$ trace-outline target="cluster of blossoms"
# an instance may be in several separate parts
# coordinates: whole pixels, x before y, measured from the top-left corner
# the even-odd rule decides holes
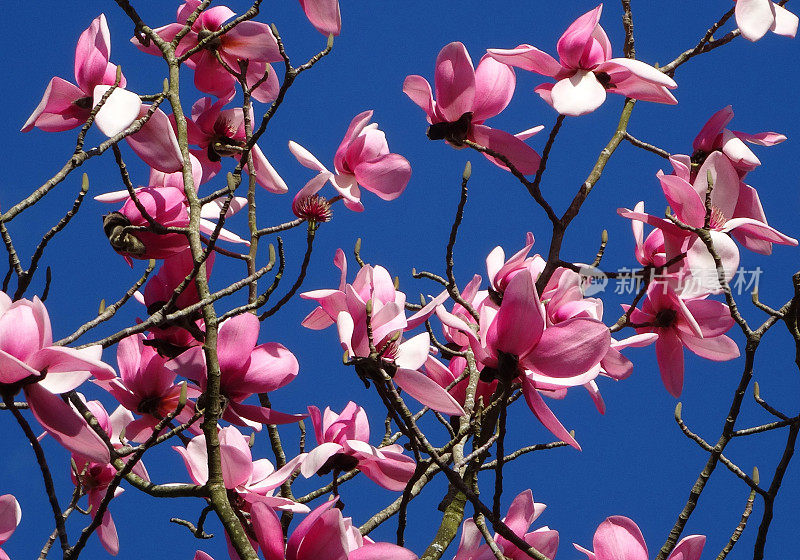
[[[200,10],[201,0],[186,0],[178,9],[175,22],[152,30],[164,41],[178,40],[174,53],[194,74],[194,85],[207,96],[196,99],[185,122],[190,155],[178,143],[179,118],[142,101],[110,58],[110,35],[105,16],[99,15],[79,37],[75,58],[75,85],[55,76],[22,130],[65,131],[92,121],[109,139],[122,140],[151,170],[146,184],[98,196],[96,200],[122,206],[103,217],[103,229],[113,249],[126,259],[159,259],[160,269],[134,297],[160,320],[117,342],[117,370],[102,361],[100,344],[76,350],[54,343],[49,316],[40,298],[14,300],[0,291],[0,394],[7,405],[21,392],[38,424],[71,454],[71,478],[100,518],[96,528],[100,542],[111,555],[119,551],[118,535],[105,498],[120,495],[118,471],[128,468],[139,481],[150,482],[138,453],[163,435],[182,433],[184,444],[173,447],[196,486],[210,483],[210,435],[216,431],[224,488],[245,523],[251,543],[268,560],[414,560],[412,551],[363,536],[338,506],[338,476],[355,468],[380,487],[400,493],[419,477],[418,463],[394,440],[372,445],[367,411],[351,400],[340,413],[308,405],[307,414],[272,410],[267,396],[293,382],[301,367],[290,349],[277,342],[259,343],[262,322],[253,313],[234,314],[215,327],[215,364],[210,366],[200,289],[194,280],[201,269],[209,281],[216,257],[211,249],[200,264],[189,246],[190,198],[222,172],[225,161],[250,174],[269,193],[287,193],[288,185],[254,141],[252,108],[232,106],[238,83],[249,99],[268,104],[282,94],[273,63],[284,61],[278,39],[266,24],[245,20],[227,28],[237,15],[225,5]],[[655,174],[672,211],[664,219],[645,213],[643,201],[618,213],[632,221],[637,262],[664,273],[644,288],[641,307],[624,306],[624,326],[637,333],[617,340],[604,322],[603,300],[585,295],[588,284],[581,265],[555,266],[533,251],[534,237],[529,232],[523,247],[510,257],[498,246],[486,257],[487,283],[478,274],[461,290],[453,286],[413,307],[385,267],[362,263],[351,284],[343,250],[332,260],[341,273],[338,287],[301,293],[317,304],[301,324],[318,331],[335,325],[347,366],[388,401],[406,395],[456,424],[478,407],[505,406],[516,391],[542,426],[562,442],[581,448],[544,399],[564,399],[570,388],[584,387],[600,413],[606,412],[599,383],[629,378],[634,366],[621,350],[653,344],[663,383],[671,396],[681,395],[684,377],[684,347],[704,358],[720,361],[740,356],[736,343],[725,334],[735,325],[728,306],[710,297],[723,292],[740,263],[739,245],[767,256],[775,244],[798,245],[798,241],[769,226],[757,190],[744,181],[761,163],[746,144],[771,146],[786,139],[775,132],[749,134],[726,129],[734,113],[729,106],[713,115],[694,140],[692,155],[671,155],[672,172]],[[515,67],[553,78],[534,91],[562,116],[580,116],[599,109],[609,92],[644,101],[674,104],[675,80],[657,68],[631,58],[613,58],[598,6],[572,23],[557,42],[558,60],[527,43],[512,49],[489,49],[475,67],[463,43],[448,43],[437,56],[433,88],[423,76],[407,76],[402,91],[426,112],[429,139],[444,140],[454,148],[475,147],[497,166],[526,176],[539,172],[542,157],[526,143],[542,126],[511,134],[484,124],[509,106],[516,86]],[[363,211],[362,188],[389,202],[401,196],[411,178],[411,164],[392,151],[369,109],[353,117],[333,157],[333,172],[299,143],[288,143],[298,163],[316,173],[292,198],[292,213],[313,227],[331,219],[331,204],[339,200],[351,211]],[[648,550],[634,521],[615,515],[598,526],[591,551],[575,546],[593,560],[646,560]],[[317,446],[277,462],[254,457],[249,438],[267,426],[296,423],[309,417]],[[515,497],[502,523],[549,559],[556,555],[560,535],[547,527],[527,531],[546,508],[527,490]],[[769,0],[738,0],[734,15],[744,37],[755,41],[769,31],[794,36],[798,18]],[[203,204],[197,226],[210,246],[219,240],[248,246],[250,242],[219,224],[248,205],[248,198],[231,196],[224,203],[220,197]],[[295,477],[332,474],[334,494],[316,509],[275,490]],[[337,0],[299,0],[310,22],[325,35],[339,35],[341,22]],[[473,519],[464,521],[456,560],[487,560],[496,556]],[[13,495],[0,496],[0,545],[20,523],[20,507]],[[224,426],[200,429],[212,383],[220,396]],[[680,541],[668,559],[698,560],[706,538],[695,534]],[[119,404],[114,412],[74,391],[89,380]],[[527,555],[499,533],[492,539],[505,557],[518,560]],[[287,538],[277,511],[306,515]],[[160,48],[135,36],[131,41],[143,52],[160,55]],[[337,193],[330,200],[318,194],[329,182]],[[430,321],[439,320],[440,343]],[[211,560],[199,550],[194,560]],[[654,228],[645,238],[644,223]]]

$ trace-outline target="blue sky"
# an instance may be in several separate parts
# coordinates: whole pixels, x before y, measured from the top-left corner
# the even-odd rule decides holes
[[[259,220],[263,226],[291,220],[290,198],[310,177],[285,147],[293,139],[329,163],[353,115],[372,108],[392,150],[409,158],[414,172],[404,196],[389,204],[366,192],[361,216],[337,207],[333,221],[320,229],[305,289],[334,287],[339,276],[331,261],[338,246],[350,254],[356,238],[361,237],[363,259],[389,268],[411,300],[438,291],[436,285],[410,277],[412,267],[440,273],[465,161],[473,161],[470,196],[456,251],[456,275],[462,285],[476,273],[485,275],[484,257],[498,244],[510,255],[523,244],[526,231],[536,234],[535,252],[547,252],[549,222],[519,183],[475,153],[426,140],[424,114],[401,91],[404,76],[418,73],[432,81],[436,53],[449,41],[463,41],[476,63],[488,47],[509,48],[525,42],[555,54],[555,42],[570,22],[597,4],[583,0],[548,2],[353,2],[342,0],[343,29],[332,54],[298,80],[259,145],[291,187],[288,196],[260,193]],[[599,381],[609,412],[600,417],[584,392],[575,391],[552,407],[566,426],[575,430],[583,452],[566,449],[530,454],[508,466],[504,505],[526,487],[549,508],[537,522],[561,531],[560,560],[581,557],[569,543],[589,545],[595,528],[607,515],[627,515],[640,524],[652,554],[660,548],[707,457],[681,434],[672,418],[676,402],[661,385],[652,347],[627,352],[636,365],[633,376],[624,382]],[[731,103],[736,113],[732,128],[748,132],[779,131],[790,137],[783,145],[756,150],[763,165],[747,177],[759,192],[771,225],[798,237],[800,129],[796,41],[770,34],[756,44],[739,39],[682,67],[677,74],[676,107],[638,103],[628,131],[673,153],[689,153],[694,136],[710,114]],[[53,74],[71,80],[74,48],[78,35],[104,10],[112,33],[112,60],[122,65],[131,91],[157,93],[166,73],[158,59],[141,54],[128,42],[133,26],[113,2],[51,3],[36,6],[20,3],[5,8],[6,79],[0,82],[6,117],[0,121],[7,147],[0,164],[0,208],[7,209],[56,172],[73,152],[75,133],[18,132]],[[53,285],[47,303],[57,339],[95,315],[100,300],[113,301],[140,276],[144,262],[131,269],[108,247],[99,217],[110,208],[89,199],[65,233],[49,246],[42,263],[53,267]],[[301,413],[308,403],[340,410],[351,399],[368,408],[376,444],[382,432],[381,402],[342,363],[335,331],[312,332],[298,324],[314,305],[298,298],[262,325],[261,342],[280,341],[297,354],[302,370],[295,382],[271,396],[278,410]],[[616,216],[617,207],[631,207],[640,199],[657,214],[666,205],[654,173],[667,162],[623,143],[567,235],[562,256],[577,262],[593,259],[603,228],[610,232],[603,268],[635,267],[629,221]],[[173,516],[196,520],[202,505],[189,500],[157,501],[130,490],[111,504],[122,542],[119,558],[191,558],[196,547],[224,559],[220,526],[210,526],[217,539],[197,542],[184,528],[167,522]],[[601,109],[588,116],[567,119],[556,142],[541,189],[558,211],[563,211],[615,128],[623,98],[611,95]],[[696,42],[714,20],[732,5],[728,0],[634,3],[637,56],[648,63],[665,63]],[[23,523],[4,548],[13,559],[37,555],[52,523],[30,448],[9,414],[0,414],[6,452],[0,464],[0,493],[15,493],[23,507]],[[691,428],[713,442],[717,439],[744,361],[716,364],[687,353],[683,412]],[[718,468],[686,530],[710,537],[703,558],[715,558],[738,521],[747,495],[747,487],[723,468]],[[790,336],[780,324],[765,339],[756,360],[756,378],[767,401],[790,414],[797,414],[798,375]],[[81,186],[78,172],[8,227],[26,262],[39,238],[66,211]],[[546,131],[528,142],[540,152],[557,114],[532,92],[543,78],[518,70],[517,92],[508,109],[489,123],[512,133],[543,123]],[[258,20],[277,23],[292,59],[299,62],[323,48],[326,40],[307,23],[297,2],[266,3]],[[742,267],[761,270],[761,300],[778,307],[791,297],[791,274],[798,270],[798,249],[777,247],[770,258],[742,250]],[[785,430],[733,442],[725,453],[748,473],[757,465],[768,481],[784,446]],[[796,541],[796,505],[800,492],[796,466],[790,467],[777,503],[767,556],[775,557]],[[406,545],[421,554],[442,515],[435,508],[446,490],[441,482],[431,484],[411,506]],[[396,497],[367,480],[356,479],[343,489],[346,512],[358,523]],[[551,440],[549,435],[520,402],[510,410],[508,448]],[[165,447],[145,459],[152,476],[157,481],[188,481],[179,455]],[[85,164],[93,195],[122,188],[110,154]],[[63,503],[71,491],[66,454],[51,441],[45,443]],[[623,33],[618,3],[607,2],[601,21],[618,56],[622,56]],[[113,320],[80,340],[88,343],[131,323],[145,311],[133,301]],[[173,2],[139,2],[141,15],[154,27],[174,21]],[[305,237],[301,230],[284,234],[288,257],[286,291],[298,269]],[[732,557],[747,558],[763,508],[758,499],[751,523]],[[772,420],[747,396],[738,428]],[[242,270],[218,258],[211,284],[221,287]],[[136,184],[147,181],[147,169],[122,147]],[[620,295],[603,293],[608,324],[619,316]],[[373,534],[375,539],[393,540],[396,524],[390,521]],[[197,96],[187,71],[183,98],[187,109]],[[758,324],[764,317],[741,297],[744,316]],[[106,554],[93,538],[85,557]],[[297,429],[286,427],[286,446],[296,445]],[[44,274],[39,274],[28,294],[41,293]],[[70,523],[75,535],[87,519],[75,516]],[[267,456],[268,443],[259,436],[255,449]],[[243,218],[229,222],[239,234],[246,230]],[[237,13],[247,8],[244,2],[229,2]],[[106,360],[114,364],[114,348],[104,351]],[[100,133],[92,132],[89,143],[101,141]],[[730,331],[743,350],[744,338]],[[219,305],[232,308],[242,297]]]

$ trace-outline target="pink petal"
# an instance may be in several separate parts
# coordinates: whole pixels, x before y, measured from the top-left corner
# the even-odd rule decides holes
[[[547,76],[554,77],[560,73],[563,69],[562,65],[550,55],[528,44],[522,44],[513,49],[488,49],[488,54],[496,60],[502,63]]]
[[[601,321],[580,317],[575,317],[545,329],[536,347],[525,362],[533,365],[535,370],[547,376],[559,378],[576,376],[587,371],[600,362],[608,351],[610,343],[610,334],[607,327]]]
[[[100,131],[108,137],[114,136],[124,131],[138,118],[142,103],[138,95],[125,89],[117,88],[110,95],[96,114],[95,123]],[[99,85],[95,88],[93,105],[97,107],[103,95],[113,86]]]
[[[540,396],[533,383],[523,376],[523,392],[527,403],[530,409],[540,422],[556,437],[578,450],[582,450],[580,446],[559,421]]]
[[[690,535],[680,540],[669,556],[667,560],[699,560],[701,553],[706,541],[706,537],[702,535]]]
[[[665,175],[660,172],[657,176],[661,184],[661,187],[670,206],[677,217],[686,224],[696,227],[703,227],[706,213],[705,203],[690,183],[674,175]]]
[[[222,372],[226,371],[237,372],[244,368],[256,344],[260,328],[260,323],[255,315],[248,313],[229,318],[220,326],[217,350],[220,368]]]
[[[474,141],[507,157],[517,170],[525,175],[535,174],[538,170],[541,158],[537,152],[517,137],[506,132],[488,127],[484,125],[474,125],[471,130],[471,136]],[[491,156],[484,154],[487,159],[503,169],[508,169],[503,162]]]
[[[684,372],[683,343],[673,329],[660,329],[659,333],[659,337],[655,344],[656,355],[661,377],[664,384],[669,393],[675,397],[679,397],[682,391]]]
[[[572,23],[560,38],[557,44],[557,50],[563,66],[577,69],[583,68],[582,63],[586,52],[592,43],[592,36],[601,16],[602,10],[602,4],[581,16]],[[595,64],[603,61],[598,59]]]
[[[255,503],[251,508],[251,519],[258,542],[262,552],[266,560],[283,560],[284,556],[284,543],[282,527],[279,519],[273,510],[269,507],[262,503]]]
[[[255,393],[271,392],[284,386],[290,382],[298,375],[299,365],[294,355],[284,346],[277,343],[271,342],[257,346],[250,355],[250,362],[242,379],[243,384],[246,385],[248,391]]]
[[[81,34],[76,48],[74,70],[77,83],[83,91],[90,93],[95,86],[102,83],[107,70],[110,54],[110,34],[105,15],[102,14],[93,20],[90,26]]]
[[[416,75],[410,75],[405,78],[403,86],[403,91],[411,100],[425,111],[429,121],[432,122],[436,115],[435,113],[433,96],[430,84],[422,76]]]
[[[339,36],[341,29],[341,18],[338,0],[300,0],[301,6],[310,22],[317,30],[325,35],[330,35]]]
[[[34,126],[50,133],[72,129],[84,123],[88,117],[90,111],[79,107],[73,102],[88,96],[80,88],[58,77],[52,77],[39,104],[20,130],[28,133]]]
[[[665,74],[641,61],[624,58],[614,58],[596,67],[595,72],[604,72],[609,76],[611,85],[609,91],[644,101],[669,104],[676,104],[678,100],[667,90],[676,88],[677,84]]]
[[[777,3],[773,2],[772,4],[775,14],[775,20],[770,29],[776,34],[789,37],[795,37],[798,28],[798,24],[800,21],[797,15],[796,15]]]
[[[450,122],[456,121],[465,113],[472,111],[475,95],[475,73],[471,59],[464,45],[459,42],[454,42],[445,46],[440,52],[436,60],[435,81],[436,100],[439,110],[444,118]]]
[[[593,548],[597,557],[603,560],[648,560],[647,548],[641,532],[637,525],[630,519],[622,516],[613,516],[608,518],[598,527],[593,539]]]
[[[289,141],[288,146],[290,151],[301,165],[310,169],[320,172],[328,172],[327,168],[312,154],[307,149],[293,141]]]
[[[453,416],[460,416],[464,414],[464,410],[452,396],[434,381],[418,371],[403,368],[399,368],[393,378],[396,384],[416,400],[436,411]]]
[[[255,173],[258,184],[273,193],[281,194],[288,191],[288,186],[266,158],[261,150],[258,146],[254,146],[251,152],[253,163],[253,172]]]
[[[226,34],[221,37],[222,43],[220,50],[226,55],[237,59],[264,62],[276,62],[282,60],[276,40],[268,25],[250,20],[241,22]]]
[[[392,491],[402,491],[406,486],[413,475],[416,467],[416,462],[411,458],[400,453],[378,449],[384,457],[380,458],[360,457],[358,468],[370,479],[382,487]]]
[[[181,171],[183,167],[183,161],[175,133],[166,114],[157,108],[147,122],[143,125],[139,131],[127,137],[126,140],[135,153],[149,166],[166,173],[171,173]],[[143,104],[139,113],[139,118],[143,117],[151,107]]]
[[[693,141],[693,148],[696,150],[701,150],[705,152],[710,152],[714,149],[714,145],[719,135],[725,127],[732,119],[734,115],[732,107],[729,105],[718,111],[706,122],[701,130]]]
[[[31,384],[24,388],[26,399],[34,416],[46,431],[63,446],[70,451],[95,462],[106,464],[110,461],[109,451],[105,443],[94,431],[80,414],[62,399],[36,384]]]
[[[725,361],[737,358],[740,354],[738,347],[734,341],[725,335],[721,335],[702,339],[691,335],[682,335],[681,339],[686,347],[691,351],[704,358],[716,361]]]
[[[362,163],[355,167],[354,171],[357,182],[366,189],[384,200],[393,200],[401,195],[409,181],[411,174],[411,167],[408,161],[401,155],[391,153],[382,156],[377,159]]]
[[[367,543],[363,546],[351,552],[347,556],[347,560],[417,560],[417,555],[407,549],[397,545],[389,543],[382,542],[380,543]]]
[[[512,278],[507,287],[503,297],[503,302],[497,315],[489,328],[485,342],[489,347],[521,357],[529,353],[538,343],[544,330],[544,312],[531,276],[527,271],[522,271]]]
[[[14,496],[10,494],[0,495],[0,544],[6,542],[19,524],[21,520],[22,513],[18,502]]]
[[[475,73],[475,101],[473,105],[473,123],[479,123],[500,113],[510,102],[514,92],[516,81],[514,72],[509,66],[498,61],[489,55],[485,55],[479,63]]]

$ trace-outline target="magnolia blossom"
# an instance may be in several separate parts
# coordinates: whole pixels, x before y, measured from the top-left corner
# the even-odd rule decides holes
[[[235,93],[236,78],[218,61],[216,54],[234,71],[240,71],[239,61],[247,61],[247,83],[252,86],[267,73],[267,80],[251,92],[256,100],[267,103],[275,99],[279,87],[277,77],[269,63],[282,60],[276,40],[267,24],[247,20],[240,22],[234,27],[218,37],[205,43],[203,48],[191,55],[185,64],[195,70],[194,83],[198,90],[229,100]],[[181,56],[220,29],[236,14],[226,6],[214,6],[204,10],[193,23],[190,30],[181,40],[176,50],[176,55]],[[178,32],[183,29],[188,18],[201,4],[201,0],[187,0],[178,8],[176,22],[153,30],[165,41],[172,41]],[[130,40],[142,51],[161,56],[161,51],[154,45],[145,48],[136,36]]]
[[[751,41],[756,41],[763,37],[770,30],[779,35],[795,37],[798,26],[798,17],[779,4],[770,0],[736,0],[735,19],[743,37]]]
[[[174,412],[179,403],[182,390],[186,390],[186,397],[195,398],[200,397],[200,392],[195,386],[183,389],[181,385],[175,384],[176,373],[165,366],[167,359],[159,355],[153,347],[145,344],[148,340],[142,333],[125,338],[117,344],[117,359],[121,377],[97,383],[107,390],[129,411],[142,415],[140,419],[133,420],[126,426],[126,437],[132,441],[144,442],[162,418]],[[175,418],[179,424],[187,423],[194,413],[194,404],[187,400],[181,412]]]
[[[726,305],[721,302],[703,299],[684,300],[666,282],[655,282],[648,285],[647,296],[642,305],[642,310],[634,309],[629,318],[639,333],[658,333],[658,338],[655,343],[656,355],[662,380],[668,391],[675,397],[680,396],[683,387],[684,369],[683,346],[700,356],[715,361],[725,361],[739,357],[739,351],[735,342],[724,334],[733,326],[734,322]],[[629,306],[622,306],[627,311]]]
[[[232,157],[238,161],[242,150],[246,143],[246,133],[243,109],[239,108],[222,109],[228,102],[229,98],[222,98],[214,103],[210,97],[203,97],[193,104],[190,118],[187,122],[188,143],[199,146],[200,150],[193,150],[193,154],[198,158],[202,167],[203,183],[218,174],[222,167],[220,162],[222,157]],[[259,147],[255,144],[250,152],[258,184],[270,191],[278,194],[286,192],[289,188],[267,159]]]
[[[558,531],[552,530],[547,526],[528,532],[529,527],[542,513],[546,508],[545,504],[534,502],[531,490],[527,489],[516,496],[509,507],[507,514],[502,520],[505,525],[528,544],[548,558],[555,558],[559,542],[559,536]],[[453,560],[491,560],[496,557],[487,544],[480,545],[482,536],[473,519],[469,518],[463,523],[461,538],[457,552]],[[521,560],[529,558],[527,554],[502,536],[495,534],[494,539],[504,556],[511,560]]]
[[[287,498],[273,495],[273,490],[278,487],[294,473],[307,455],[301,454],[289,461],[280,469],[276,470],[268,459],[258,459],[254,461],[247,441],[234,425],[219,429],[220,452],[224,484],[227,489],[233,491],[239,499],[235,506],[248,510],[251,504],[262,503],[268,508],[276,508],[301,513],[310,511],[307,507]],[[208,459],[205,435],[201,434],[192,439],[185,447],[172,446],[183,458],[191,479],[197,484],[204,485],[208,480]]]
[[[289,149],[302,165],[320,173],[298,192],[293,201],[293,209],[296,215],[302,217],[301,205],[320,190],[328,179],[334,187],[348,208],[355,211],[363,211],[359,185],[384,200],[394,200],[401,195],[411,177],[411,165],[402,155],[390,153],[384,132],[378,129],[378,123],[369,124],[374,112],[370,110],[357,114],[351,122],[345,135],[336,152],[334,159],[335,173],[331,173],[319,160],[303,147],[293,141],[289,141]]]
[[[254,504],[252,508],[252,524],[260,547],[265,560],[416,560],[417,556],[405,548],[389,543],[376,543],[367,537],[362,537],[357,528],[353,526],[350,518],[344,518],[340,510],[334,507],[339,497],[335,496],[332,500],[322,504],[305,517],[301,523],[296,527],[285,543],[281,523],[274,511],[263,504]]]
[[[335,477],[337,472],[357,468],[369,478],[381,486],[390,490],[398,491],[403,490],[415,471],[416,464],[414,460],[402,454],[403,450],[402,445],[394,444],[377,448],[369,444],[369,426],[366,411],[351,400],[339,415],[327,407],[322,415],[315,405],[308,408],[318,446],[309,452],[301,468],[301,472],[306,478],[315,473],[325,474],[333,468]]]
[[[105,444],[91,428],[81,415],[57,395],[73,390],[91,377],[103,380],[112,379],[115,375],[114,369],[101,361],[102,348],[99,344],[79,350],[53,345],[52,329],[48,313],[43,303],[36,296],[32,300],[22,299],[12,302],[7,294],[0,292],[0,390],[5,394],[13,395],[23,389],[31,411],[39,422],[58,442],[71,451],[75,451],[100,462],[108,462],[109,453]]]
[[[640,100],[671,104],[678,103],[668,90],[678,87],[673,79],[649,65],[637,60],[625,58],[612,58],[611,44],[599,21],[602,10],[602,4],[574,21],[560,38],[557,45],[559,60],[528,44],[522,44],[511,50],[489,49],[489,55],[501,62],[556,79],[556,84],[541,84],[535,90],[546,102],[563,115],[578,116],[592,112],[605,101],[607,91]]]
[[[773,146],[786,140],[786,135],[774,132],[765,132],[753,134],[730,130],[725,128],[734,117],[733,108],[729,105],[713,114],[704,125],[693,141],[693,148],[695,152],[692,157],[692,161],[703,160],[710,153],[717,150],[721,151],[733,164],[741,178],[762,163],[744,142],[762,146]]]
[[[116,83],[118,68],[110,62],[110,34],[105,15],[101,13],[79,37],[75,55],[74,72],[77,86],[58,77],[52,78],[40,103],[22,127],[22,132],[26,132],[35,127],[45,131],[64,131],[83,125],[104,93]],[[112,136],[128,127],[137,117],[142,103],[137,95],[123,89],[127,82],[120,72],[120,80],[115,90],[105,101],[102,108],[96,114],[95,122],[100,129]]]
[[[13,495],[9,494],[0,496],[0,544],[5,543],[14,532],[21,520],[21,509],[19,503]],[[0,548],[0,560],[10,560],[7,554]]]
[[[392,376],[395,383],[419,402],[437,411],[452,415],[462,415],[464,411],[451,395],[438,384],[419,371],[425,362],[430,348],[429,333],[423,333],[405,341],[400,341],[402,333],[423,323],[446,297],[446,291],[409,318],[405,314],[405,294],[396,289],[388,272],[384,267],[367,265],[361,268],[352,284],[346,283],[347,263],[343,250],[338,249],[333,263],[342,271],[339,289],[318,290],[302,293],[301,297],[317,301],[320,305],[301,322],[306,327],[318,330],[336,323],[340,341],[361,376],[370,378],[373,368],[379,367]],[[368,315],[372,332],[371,341],[367,327]],[[371,355],[371,345],[379,352],[375,357]]]
[[[221,374],[220,391],[227,399],[227,405],[222,417],[226,421],[260,430],[262,423],[275,424],[296,422],[307,416],[281,413],[265,407],[246,404],[242,402],[254,394],[274,391],[291,382],[298,374],[299,366],[295,356],[283,345],[273,342],[256,345],[261,324],[255,315],[247,313],[228,319],[221,324],[218,331],[217,354]],[[193,345],[167,365],[179,374],[196,382],[205,392],[207,380],[207,371],[203,347]]]
[[[444,139],[454,147],[463,147],[465,140],[470,140],[506,156],[517,169],[524,174],[533,174],[539,169],[540,155],[522,141],[541,131],[542,127],[536,127],[514,136],[506,132],[491,128],[483,124],[486,119],[498,115],[509,103],[513,95],[516,81],[513,69],[487,56],[483,56],[476,70],[464,45],[458,41],[445,46],[437,56],[434,84],[436,95],[435,101],[429,84],[423,76],[413,75],[406,77],[402,91],[425,111],[429,122],[428,137],[433,140]],[[491,161],[501,167],[505,167],[501,161],[484,154]]]
[[[338,0],[299,0],[301,6],[310,22],[317,30],[326,35],[330,35],[339,36],[341,29],[341,17],[339,4]]]
[[[574,548],[586,555],[588,560],[648,560],[648,552],[644,538],[638,526],[629,518],[622,516],[611,516],[599,525],[593,537],[593,552],[573,543]],[[666,560],[699,560],[706,538],[701,535],[690,535],[680,540]]]

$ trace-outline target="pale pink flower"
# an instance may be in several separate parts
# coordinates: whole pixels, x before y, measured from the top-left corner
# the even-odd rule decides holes
[[[308,19],[317,30],[326,35],[330,35],[339,36],[341,29],[341,17],[339,4],[338,0],[299,0],[300,4]]]
[[[539,169],[540,155],[523,141],[540,131],[543,127],[537,127],[515,135],[483,125],[485,120],[499,114],[509,104],[514,92],[516,81],[513,69],[487,56],[483,56],[476,70],[464,45],[458,41],[445,46],[437,57],[434,84],[436,96],[435,101],[430,85],[426,79],[418,75],[406,76],[402,90],[419,106],[425,111],[430,126],[426,135],[433,140],[445,140],[456,148],[464,147],[464,140],[470,140],[504,155],[522,174],[533,174]],[[491,161],[501,167],[506,168],[501,161],[484,154]]]
[[[585,554],[588,560],[648,560],[648,552],[644,538],[638,526],[629,518],[622,516],[610,516],[597,529],[593,538],[593,552],[586,549],[576,544],[572,544],[577,550]],[[666,560],[699,560],[706,538],[701,535],[690,535],[680,540]]]
[[[315,405],[308,408],[318,446],[309,452],[301,468],[301,472],[306,478],[315,473],[322,475],[334,470],[334,476],[339,472],[346,471],[356,467],[369,478],[381,486],[390,490],[398,491],[403,490],[415,471],[416,464],[414,460],[404,455],[402,445],[395,444],[377,448],[369,444],[369,425],[366,413],[363,408],[350,401],[341,413],[337,414],[327,407],[322,415]]]
[[[71,451],[78,451],[99,461],[108,461],[108,448],[76,411],[56,395],[71,391],[93,376],[101,381],[115,377],[114,369],[101,361],[102,348],[98,345],[79,350],[60,346],[53,346],[52,330],[48,312],[37,296],[31,300],[23,299],[13,302],[7,294],[0,292],[0,387],[3,393],[14,395],[20,390],[24,392],[31,411],[39,422],[58,442]]]
[[[227,398],[227,405],[222,418],[232,423],[260,430],[262,423],[277,424],[297,422],[307,416],[287,414],[259,406],[246,404],[242,402],[254,394],[271,392],[284,386],[295,378],[299,370],[299,365],[294,355],[283,345],[273,342],[257,345],[260,323],[257,317],[249,312],[226,320],[220,325],[218,334],[217,353],[221,375],[220,392]],[[192,346],[166,365],[179,374],[196,382],[205,391],[207,380],[207,371],[203,347]]]
[[[298,215],[298,204],[316,194],[328,179],[342,197],[346,206],[355,211],[362,211],[361,196],[359,185],[384,200],[394,200],[401,195],[411,177],[411,165],[402,155],[390,153],[384,132],[378,129],[378,123],[369,124],[374,112],[369,110],[355,116],[336,152],[334,159],[335,173],[331,173],[316,157],[303,147],[293,141],[289,141],[289,149],[302,165],[320,173],[298,192],[293,201],[293,209]]]
[[[252,523],[260,547],[265,560],[416,560],[417,556],[405,548],[389,543],[375,543],[367,537],[362,537],[349,518],[344,518],[340,510],[335,507],[338,497],[334,496],[332,500],[322,504],[306,516],[303,520],[293,531],[284,545],[284,537],[280,521],[274,511],[263,504],[254,504],[252,508]]]
[[[678,87],[673,79],[644,62],[626,58],[612,58],[612,48],[606,33],[599,24],[602,4],[574,21],[560,38],[557,45],[559,60],[528,44],[522,44],[513,49],[488,49],[489,55],[503,63],[554,78],[557,83],[540,85],[535,90],[546,102],[563,115],[578,116],[592,112],[605,102],[606,92],[616,93],[635,99],[670,104],[678,103],[668,90]]]
[[[286,498],[275,496],[273,490],[278,487],[296,471],[307,455],[301,453],[277,471],[268,459],[253,460],[251,450],[246,439],[236,427],[228,426],[219,430],[219,436],[224,486],[238,497],[236,506],[247,511],[252,504],[261,503],[268,507],[302,513],[308,512],[310,508]],[[191,479],[197,484],[206,484],[208,480],[208,459],[205,435],[201,434],[192,439],[185,447],[172,446],[183,458]]]
[[[757,41],[769,31],[788,37],[795,37],[798,26],[798,16],[789,11],[779,4],[770,0],[736,0],[735,15],[736,22],[741,32],[742,36],[751,41]]]
[[[733,359],[741,355],[735,342],[724,334],[733,326],[734,322],[726,305],[721,302],[703,299],[683,300],[668,283],[655,282],[648,285],[647,295],[640,310],[636,309],[631,313],[630,318],[638,333],[658,333],[658,338],[655,343],[656,355],[662,380],[667,390],[675,397],[680,396],[683,387],[684,369],[683,346],[700,356],[715,361],[724,361]],[[629,306],[623,305],[626,312]]]
[[[0,544],[5,543],[14,532],[21,520],[21,509],[19,503],[13,495],[9,494],[0,496]],[[7,554],[0,548],[0,560],[10,560]]]
[[[551,530],[547,526],[528,532],[529,527],[541,514],[546,508],[545,504],[539,503],[534,503],[531,490],[525,490],[516,496],[509,507],[507,514],[502,520],[505,525],[528,544],[533,547],[548,558],[555,558],[559,542],[559,531]],[[480,545],[482,536],[473,519],[466,520],[462,526],[462,532],[458,550],[453,560],[491,560],[496,558],[487,544]],[[495,534],[494,539],[504,556],[512,560],[522,560],[529,557],[523,551],[502,536]]]

